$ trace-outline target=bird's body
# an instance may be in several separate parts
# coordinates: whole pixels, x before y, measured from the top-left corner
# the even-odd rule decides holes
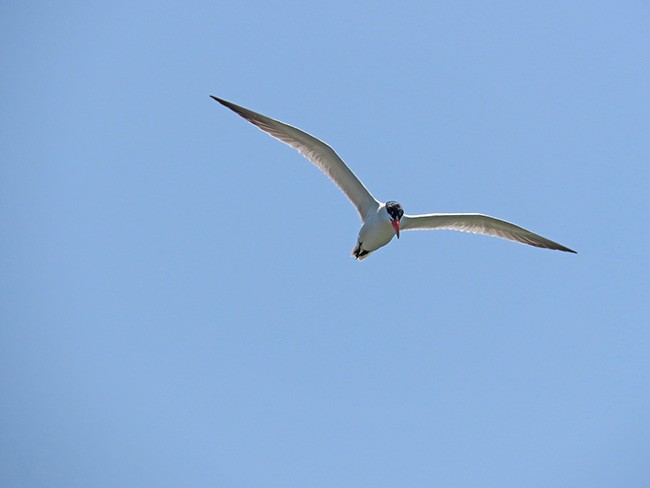
[[[391,219],[386,209],[386,204],[381,204],[375,209],[371,209],[364,220],[357,239],[357,244],[351,253],[357,259],[362,260],[369,256],[372,252],[384,246],[390,242],[396,234],[396,230],[391,223]]]
[[[357,260],[363,260],[373,252],[389,243],[394,236],[400,237],[400,230],[421,230],[446,229],[494,236],[538,247],[575,253],[575,251],[511,223],[482,214],[438,214],[406,215],[399,203],[393,201],[381,202],[372,195],[330,146],[316,138],[296,128],[216,97],[211,97],[273,137],[289,145],[297,150],[331,179],[348,198],[358,211],[362,224],[355,247],[352,254]]]

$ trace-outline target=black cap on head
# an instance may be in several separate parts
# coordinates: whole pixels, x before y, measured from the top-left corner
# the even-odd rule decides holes
[[[404,212],[400,203],[393,201],[388,201],[386,204],[386,209],[391,218],[398,221],[401,219],[404,214]]]

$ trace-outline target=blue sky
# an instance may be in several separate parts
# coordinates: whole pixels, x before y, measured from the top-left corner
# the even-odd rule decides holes
[[[220,486],[227,487],[646,487],[650,481],[650,421],[649,232],[650,8],[643,2],[247,2],[4,2],[0,7],[0,108],[0,381],[0,485],[10,487]],[[481,212],[512,221],[579,251],[577,255],[541,250],[501,240],[444,231],[407,233],[360,264],[349,257],[360,225],[355,210],[327,179],[291,149],[267,136],[208,98],[213,94],[298,126],[330,143],[378,198],[399,200],[408,212]]]

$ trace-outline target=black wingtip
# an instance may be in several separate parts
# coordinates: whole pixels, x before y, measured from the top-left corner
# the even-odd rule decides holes
[[[571,249],[564,246],[561,246],[555,249],[565,252],[567,252],[577,254],[577,251],[575,251]]]
[[[236,112],[241,114],[243,107],[239,107],[239,106],[231,102],[229,102],[223,99],[210,95],[210,97],[224,106]]]

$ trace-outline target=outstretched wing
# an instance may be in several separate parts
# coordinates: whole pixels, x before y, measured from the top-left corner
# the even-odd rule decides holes
[[[357,209],[363,222],[370,209],[376,208],[380,204],[370,193],[356,176],[329,145],[310,135],[296,128],[216,97],[210,97],[233,111],[266,133],[297,150],[331,179],[347,197]]]
[[[427,214],[423,215],[404,215],[400,224],[401,230],[425,230],[446,229],[498,237],[537,247],[558,250],[575,253],[573,250],[509,222],[485,215],[479,214]]]

